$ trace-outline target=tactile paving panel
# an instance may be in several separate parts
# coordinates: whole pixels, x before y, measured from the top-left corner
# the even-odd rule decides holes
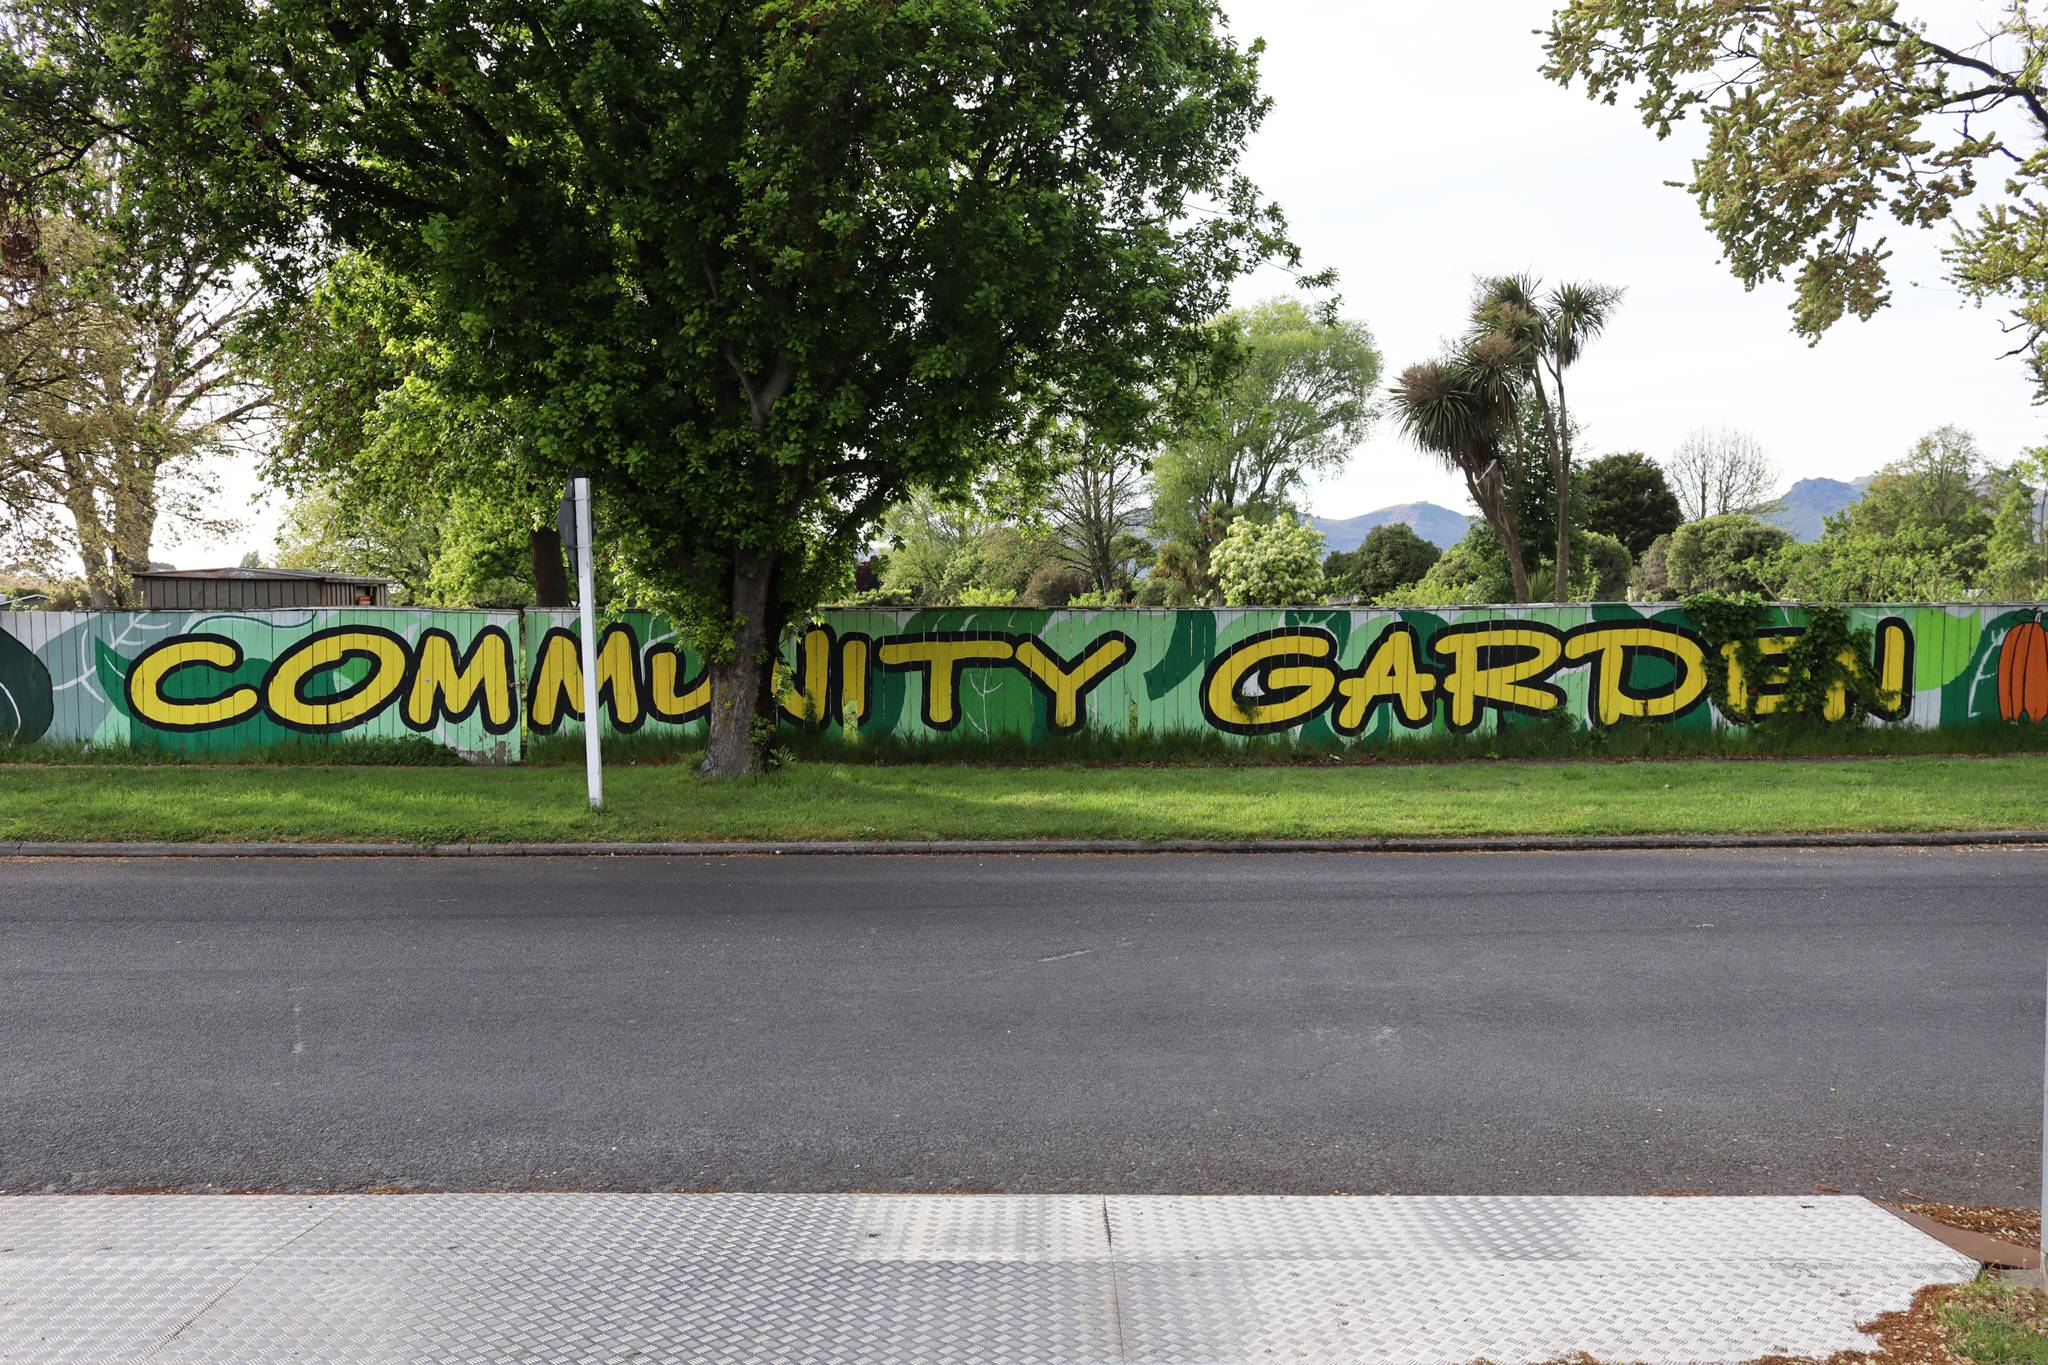
[[[1816,1356],[1869,1345],[1855,1324],[1907,1303],[1921,1284],[1968,1279],[1975,1265],[1860,1199],[1487,1199],[733,1195],[450,1195],[287,1197],[24,1197],[0,1200],[0,1361],[330,1362],[334,1365],[674,1362],[1243,1362],[1525,1362],[1573,1354],[1651,1362],[1737,1361],[1773,1353]]]

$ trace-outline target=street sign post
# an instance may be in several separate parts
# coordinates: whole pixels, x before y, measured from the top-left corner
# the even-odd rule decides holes
[[[592,561],[592,529],[589,478],[573,475],[558,512],[558,527],[564,548],[574,560],[579,612],[583,715],[589,807],[595,810],[603,807],[598,705],[597,644],[594,611],[594,573]]]

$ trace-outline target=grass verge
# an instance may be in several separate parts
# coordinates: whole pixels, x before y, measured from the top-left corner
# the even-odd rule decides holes
[[[1131,734],[1092,730],[1066,736],[999,734],[906,738],[887,733],[849,742],[836,732],[783,734],[783,751],[798,760],[827,763],[1031,767],[1074,765],[1252,767],[1346,764],[1385,765],[1502,760],[1596,760],[2048,754],[2048,725],[1991,723],[1939,730],[1867,725],[1803,725],[1786,722],[1716,730],[1675,730],[1661,723],[1624,723],[1602,728],[1535,719],[1472,735],[1438,733],[1341,748],[1280,734],[1245,740],[1206,730]],[[603,748],[608,762],[694,762],[702,757],[702,736],[644,733],[606,737]],[[524,763],[531,766],[582,765],[581,736],[535,736],[527,740]]]
[[[2048,1292],[1987,1279],[1959,1288],[1936,1304],[1934,1313],[1946,1345],[1976,1365],[2048,1365]]]
[[[1961,831],[2048,826],[2048,756],[1719,763],[1675,762],[1247,767],[930,767],[802,763],[761,778],[711,783],[682,765],[627,766],[606,773],[607,810],[589,812],[576,768],[66,767],[0,766],[0,840],[331,841],[399,842],[1081,837],[1218,839],[1523,834],[1550,835]]]

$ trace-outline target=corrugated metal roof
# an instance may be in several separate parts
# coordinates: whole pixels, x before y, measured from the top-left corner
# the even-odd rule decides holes
[[[393,586],[397,581],[385,577],[261,568],[224,567],[226,568],[179,570],[151,570],[134,573],[133,578],[225,580],[301,580],[352,584]]]

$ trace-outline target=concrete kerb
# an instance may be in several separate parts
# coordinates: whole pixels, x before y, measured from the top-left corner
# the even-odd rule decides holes
[[[1160,840],[1112,839],[913,840],[498,843],[449,844],[232,842],[218,843],[93,842],[0,842],[0,858],[135,858],[306,857],[310,858],[495,857],[696,857],[802,855],[865,856],[1058,855],[1252,853],[1450,853],[1958,847],[2048,847],[2048,829],[2003,831],[1717,835],[1386,837],[1331,839]]]

